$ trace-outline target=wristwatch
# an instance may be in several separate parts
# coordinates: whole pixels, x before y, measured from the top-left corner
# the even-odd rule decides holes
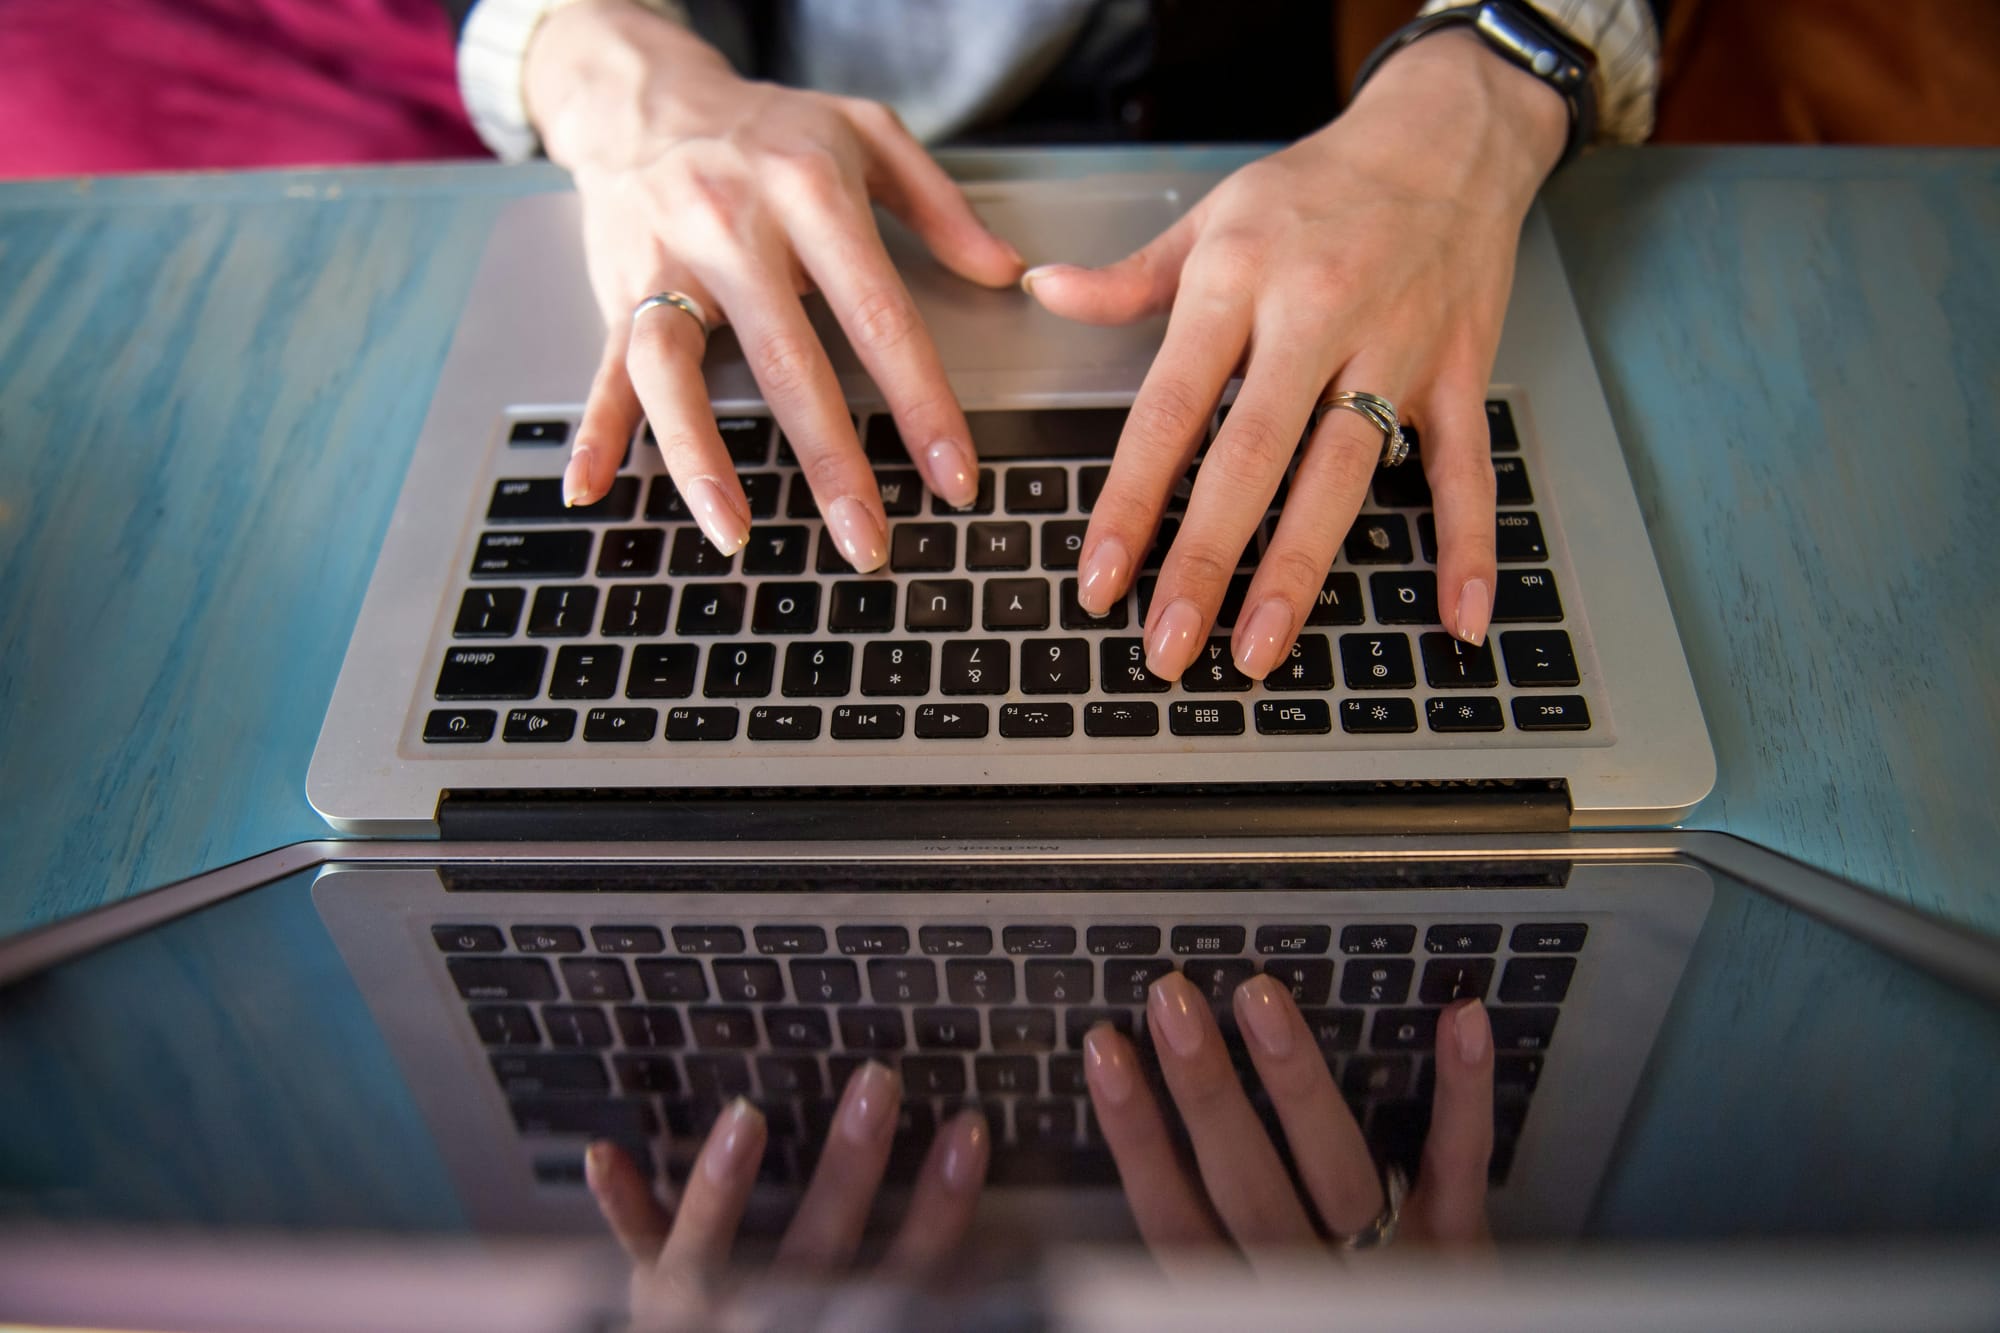
[[[1570,112],[1569,133],[1560,164],[1569,162],[1594,137],[1597,123],[1596,56],[1589,48],[1569,37],[1525,0],[1484,0],[1480,3],[1439,10],[1422,15],[1395,32],[1369,55],[1358,71],[1353,88],[1355,94],[1390,56],[1427,35],[1453,27],[1469,27],[1495,53],[1548,84],[1562,96]]]

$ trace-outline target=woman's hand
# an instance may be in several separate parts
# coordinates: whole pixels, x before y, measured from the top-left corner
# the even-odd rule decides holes
[[[1260,679],[1284,659],[1363,500],[1383,448],[1380,432],[1354,411],[1328,411],[1300,449],[1315,405],[1328,388],[1363,390],[1385,397],[1422,429],[1422,460],[1434,497],[1439,544],[1437,580],[1442,623],[1466,642],[1481,643],[1490,620],[1495,574],[1495,490],[1483,405],[1508,297],[1519,228],[1535,191],[1560,155],[1568,114],[1556,92],[1501,60],[1468,33],[1445,33],[1419,41],[1387,62],[1338,121],[1290,148],[1235,172],[1165,233],[1129,258],[1100,270],[1058,265],[1031,270],[1025,284],[1051,312],[1092,323],[1122,323],[1171,308],[1165,341],[1136,399],[1082,548],[1080,602],[1100,615],[1128,591],[1172,488],[1186,470],[1227,380],[1241,368],[1242,387],[1205,460],[1144,621],[1148,669],[1176,680],[1202,650],[1231,578],[1296,453],[1298,466],[1281,517],[1236,619],[1231,654],[1244,674]]]
[[[976,498],[977,466],[968,428],[927,332],[881,241],[869,203],[876,199],[910,226],[948,269],[988,286],[1010,285],[1023,269],[1019,253],[983,227],[958,189],[883,105],[745,81],[693,34],[624,0],[587,0],[551,14],[530,44],[524,78],[529,110],[551,158],[571,170],[581,199],[590,275],[609,334],[565,476],[565,501],[587,504],[607,492],[642,411],[653,427],[669,471],[708,539],[726,553],[742,547],[749,531],[749,506],[715,426],[700,368],[705,338],[693,317],[666,305],[633,320],[633,307],[650,294],[678,290],[732,323],[751,370],[797,455],[841,553],[859,570],[877,569],[887,555],[886,516],[831,364],[808,321],[799,294],[818,288],[885,399],[911,456],[934,491],[956,505]]]
[[[1143,1239],[1159,1255],[1234,1242],[1253,1260],[1323,1245],[1319,1224],[1339,1236],[1361,1232],[1380,1215],[1386,1203],[1375,1162],[1304,1020],[1283,985],[1262,975],[1236,988],[1233,1006],[1257,1073],[1278,1115],[1307,1198],[1301,1200],[1242,1086],[1208,1002],[1178,971],[1155,981],[1148,995],[1147,1024],[1164,1078],[1194,1148],[1200,1179],[1192,1178],[1176,1155],[1161,1109],[1146,1086],[1133,1045],[1107,1023],[1086,1034],[1085,1065],[1092,1101]],[[1436,1042],[1437,1075],[1433,1114],[1418,1182],[1402,1207],[1396,1241],[1462,1250],[1491,1246],[1484,1201],[1493,1139],[1493,1046],[1484,1006],[1468,1001],[1440,1012]]]

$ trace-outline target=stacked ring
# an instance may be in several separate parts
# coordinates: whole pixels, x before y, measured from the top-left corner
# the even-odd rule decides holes
[[[1383,1247],[1394,1238],[1399,1224],[1401,1208],[1408,1194],[1408,1180],[1401,1168],[1392,1165],[1379,1167],[1385,1199],[1384,1208],[1370,1224],[1354,1234],[1334,1237],[1334,1245],[1343,1252]]]
[[[1409,443],[1401,428],[1396,408],[1388,400],[1372,393],[1354,390],[1334,390],[1323,396],[1314,411],[1313,420],[1315,427],[1326,411],[1338,408],[1354,411],[1373,423],[1383,434],[1384,442],[1380,465],[1384,467],[1396,467],[1408,457]]]
[[[711,326],[707,313],[700,303],[689,295],[676,291],[664,291],[647,297],[635,306],[632,313],[634,323],[649,311],[664,306],[669,306],[682,312],[694,320],[701,329],[705,345]]]

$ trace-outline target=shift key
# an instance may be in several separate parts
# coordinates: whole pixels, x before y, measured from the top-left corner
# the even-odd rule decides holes
[[[588,531],[530,531],[526,532],[489,532],[481,534],[471,572],[475,578],[521,578],[576,577],[584,574],[588,565],[594,534]]]
[[[490,700],[535,698],[539,693],[548,651],[542,646],[465,647],[447,649],[435,690],[438,700]]]

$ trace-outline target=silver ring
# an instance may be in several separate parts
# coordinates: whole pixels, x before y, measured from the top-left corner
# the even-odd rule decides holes
[[[1386,1202],[1382,1210],[1366,1227],[1350,1236],[1335,1236],[1334,1241],[1336,1248],[1342,1251],[1355,1251],[1379,1248],[1393,1240],[1399,1224],[1400,1210],[1408,1194],[1408,1179],[1399,1167],[1391,1165],[1379,1169]]]
[[[1396,409],[1388,400],[1372,393],[1354,390],[1334,390],[1323,396],[1314,411],[1313,424],[1316,429],[1326,411],[1338,408],[1354,411],[1373,423],[1383,433],[1384,443],[1379,466],[1392,468],[1403,462],[1409,454],[1409,443],[1401,428]]]
[[[711,327],[711,323],[705,310],[695,298],[679,291],[665,291],[647,297],[635,306],[632,313],[632,319],[635,323],[650,310],[664,306],[669,306],[683,312],[694,320],[700,328],[705,346]]]

